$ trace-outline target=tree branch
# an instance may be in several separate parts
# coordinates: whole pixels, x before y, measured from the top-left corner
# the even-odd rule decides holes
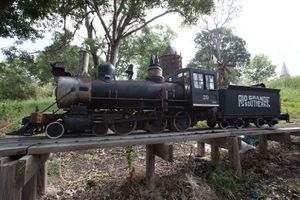
[[[175,12],[175,10],[168,10],[160,14],[145,22],[144,23],[144,24],[135,29],[134,29],[130,31],[128,29],[128,32],[123,35],[122,38],[123,38],[127,37],[133,33],[138,31],[145,27],[146,26],[150,23],[159,18],[169,13]]]
[[[116,18],[118,18],[117,13],[117,7],[116,3],[117,5],[117,0],[113,0],[113,14],[112,29],[112,35],[113,41],[117,36],[116,35],[117,31],[116,33],[117,23],[118,19]]]
[[[110,42],[112,42],[112,37],[110,35],[109,29],[107,27],[103,19],[98,7],[95,4],[95,3],[90,0],[86,0],[86,3],[91,6],[92,6],[92,7],[95,11],[98,17],[105,32]]]

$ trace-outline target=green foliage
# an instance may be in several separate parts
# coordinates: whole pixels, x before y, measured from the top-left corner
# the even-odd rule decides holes
[[[258,54],[260,55],[255,55],[253,59],[251,61],[249,65],[244,68],[243,73],[244,73],[246,78],[248,79],[251,84],[255,84],[263,82],[276,75],[275,68],[276,70],[276,66],[272,64],[272,63],[267,56],[263,54]]]
[[[64,34],[56,33],[54,37],[53,42],[50,46],[46,47],[45,50],[38,55],[35,61],[35,67],[37,71],[36,76],[40,84],[45,84],[49,83],[54,82],[54,77],[51,72],[51,68],[49,64],[49,62],[56,61],[60,61],[64,62],[67,68],[66,71],[70,72],[73,76],[78,74],[78,53],[80,49],[80,47],[76,46],[68,45],[70,44],[65,43],[65,37],[69,37]]]
[[[299,90],[300,86],[300,76],[295,76],[297,77],[286,77],[282,79],[276,79],[270,80],[267,84],[268,87],[275,88],[279,88],[277,89],[284,88],[292,88],[296,89],[298,88]]]
[[[196,125],[193,127],[198,128],[208,128],[207,123],[206,121],[198,121]]]
[[[59,0],[36,0],[32,1],[22,0],[18,0],[10,6],[4,12],[0,14],[0,37],[17,37],[21,39],[24,39],[41,37],[45,31],[45,28],[51,26],[56,26],[60,21],[55,18],[55,23],[50,24],[47,20],[51,17],[53,17],[56,10],[59,6]]]
[[[247,50],[245,46],[245,41],[241,38],[233,34],[231,30],[227,28],[219,28],[211,30],[203,31],[197,34],[195,41],[197,51],[195,56],[192,60],[187,67],[200,67],[210,69],[215,68],[219,73],[219,77],[223,77],[219,79],[219,85],[224,85],[223,80],[227,81],[225,82],[238,83],[241,73],[239,68],[231,68],[234,67],[242,67],[248,64],[250,60],[250,54]],[[213,57],[215,57],[217,63],[213,63]]]
[[[150,23],[159,18],[170,13],[176,13],[181,15],[185,24],[190,24],[196,22],[199,18],[201,14],[208,14],[212,9],[214,4],[213,0],[196,0],[188,1],[168,0],[164,1],[158,0],[127,0],[121,1],[99,0],[84,1],[82,0],[71,0],[67,1],[59,0],[44,1],[44,0],[30,1],[21,0],[16,2],[6,10],[4,14],[0,16],[0,37],[18,37],[22,39],[34,38],[43,36],[44,32],[50,28],[62,28],[66,34],[68,26],[73,26],[73,30],[70,39],[65,43],[69,43],[85,20],[90,37],[85,42],[92,53],[94,63],[97,63],[97,52],[104,52],[108,61],[115,65],[117,61],[118,53],[121,42],[128,37],[144,28]],[[149,19],[148,14],[151,9],[156,9],[162,12]],[[95,28],[97,21],[104,31],[97,32]],[[88,20],[90,14],[93,14],[93,20]],[[44,80],[46,75],[40,74]],[[96,17],[99,20],[94,20]],[[72,22],[69,24],[65,23]]]
[[[212,60],[212,56],[215,56],[219,63],[227,64],[230,63],[237,67],[241,67],[249,63],[250,59],[250,53],[246,50],[245,45],[245,41],[241,38],[233,34],[231,30],[226,28],[222,28],[220,29],[216,29],[209,31],[203,31],[200,33],[198,33],[195,39],[195,42],[197,50],[195,57],[188,66],[200,66],[204,68],[211,68],[213,64]]]
[[[13,47],[8,50],[3,51],[7,57],[7,58],[4,62],[0,62],[0,84],[1,88],[0,95],[0,99],[23,99],[36,98],[39,96],[45,96],[44,89],[38,86],[38,81],[37,76],[38,70],[35,65],[34,61],[34,57],[30,55],[25,51],[21,51]]]
[[[267,82],[267,87],[280,89],[282,91],[280,92],[281,98],[281,112],[286,113],[287,111],[290,115],[290,118],[299,119],[300,117],[300,89],[299,91],[300,85],[300,77],[287,77],[283,79],[277,79]]]
[[[129,64],[132,63],[136,65],[138,70],[137,71],[137,79],[144,79],[149,65],[149,60],[150,56],[155,54],[162,55],[163,52],[174,38],[177,36],[168,26],[158,25],[151,27],[147,27],[142,30],[140,34],[135,34],[125,39],[122,43],[119,50],[120,54],[119,60],[117,64],[117,72],[120,74],[125,71]]]
[[[160,4],[159,5],[160,1],[157,1],[159,6],[163,7],[166,5],[169,9],[170,10],[181,15],[184,19],[183,23],[186,24],[186,23],[191,24],[197,22],[202,14],[209,14],[214,6],[214,1],[208,0],[205,1],[201,0],[183,0],[185,1],[179,0],[169,0],[165,1],[166,4]]]
[[[31,39],[42,38],[45,32],[51,30],[59,28],[66,29],[65,24],[67,16],[71,16],[68,19],[75,23],[70,24],[77,29],[82,23],[82,18],[84,18],[82,10],[84,6],[85,1],[81,0],[36,0],[32,1],[24,0],[20,0],[16,1],[13,1],[14,3],[6,9],[0,6],[0,10],[4,9],[3,13],[0,14],[0,37],[6,37],[17,38],[21,40]]]
[[[8,100],[0,102],[0,121],[2,121],[5,126],[6,127],[1,127],[1,129],[10,130],[15,130],[21,126],[21,122],[23,117],[29,115],[36,110],[36,106],[39,106],[40,110],[44,109],[55,101],[55,98],[51,98],[47,97],[49,98],[36,99],[26,100],[21,101],[17,100]],[[54,107],[53,109],[54,111],[58,108]]]

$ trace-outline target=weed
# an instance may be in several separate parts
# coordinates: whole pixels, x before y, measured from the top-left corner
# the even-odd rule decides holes
[[[133,167],[134,158],[136,157],[136,152],[133,147],[134,146],[126,146],[124,149],[124,154],[123,156],[125,157],[127,164],[128,169],[130,169],[130,171]]]
[[[59,159],[52,159],[54,160],[50,160],[48,163],[48,175],[52,176],[55,175],[59,175],[60,171],[61,160]]]
[[[242,177],[237,177],[234,172],[229,166],[225,166],[223,169],[217,168],[212,168],[209,170],[199,175],[202,177],[206,179],[212,185],[216,188],[216,190],[226,197],[234,199],[238,199],[245,195],[241,192],[246,190],[250,192],[251,191],[257,191],[258,186],[257,181],[259,180],[260,176],[259,174],[255,173],[256,172],[252,169],[245,171]]]
[[[258,193],[260,199],[264,199],[268,197],[268,196],[272,194],[272,190],[273,191],[271,186],[264,186],[260,185],[258,186],[257,186],[255,191]]]
[[[196,125],[194,126],[197,128],[208,128],[206,121],[198,121]]]
[[[84,154],[84,157],[89,161],[95,161],[99,160],[99,158],[97,154]]]

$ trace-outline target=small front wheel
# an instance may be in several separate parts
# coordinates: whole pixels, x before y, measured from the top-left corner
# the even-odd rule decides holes
[[[56,139],[61,138],[65,131],[65,129],[62,123],[57,121],[54,122],[52,122],[47,125],[46,130],[46,136],[51,139]]]

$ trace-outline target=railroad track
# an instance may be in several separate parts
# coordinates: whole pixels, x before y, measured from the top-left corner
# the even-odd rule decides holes
[[[144,134],[136,133],[132,135],[124,136],[112,135],[108,135],[100,137],[91,136],[79,137],[68,137],[57,139],[49,139],[44,136],[18,137],[4,138],[0,139],[0,156],[19,155],[48,153],[68,151],[81,150],[99,148],[134,145],[156,144],[161,143],[166,143],[193,140],[200,140],[225,137],[247,135],[255,135],[283,133],[300,133],[300,127],[296,127],[292,128],[280,128],[276,129],[272,128],[265,128],[263,129],[259,128],[237,129],[216,129],[212,130],[202,129],[195,129],[184,132],[170,132],[151,134],[150,133]]]

